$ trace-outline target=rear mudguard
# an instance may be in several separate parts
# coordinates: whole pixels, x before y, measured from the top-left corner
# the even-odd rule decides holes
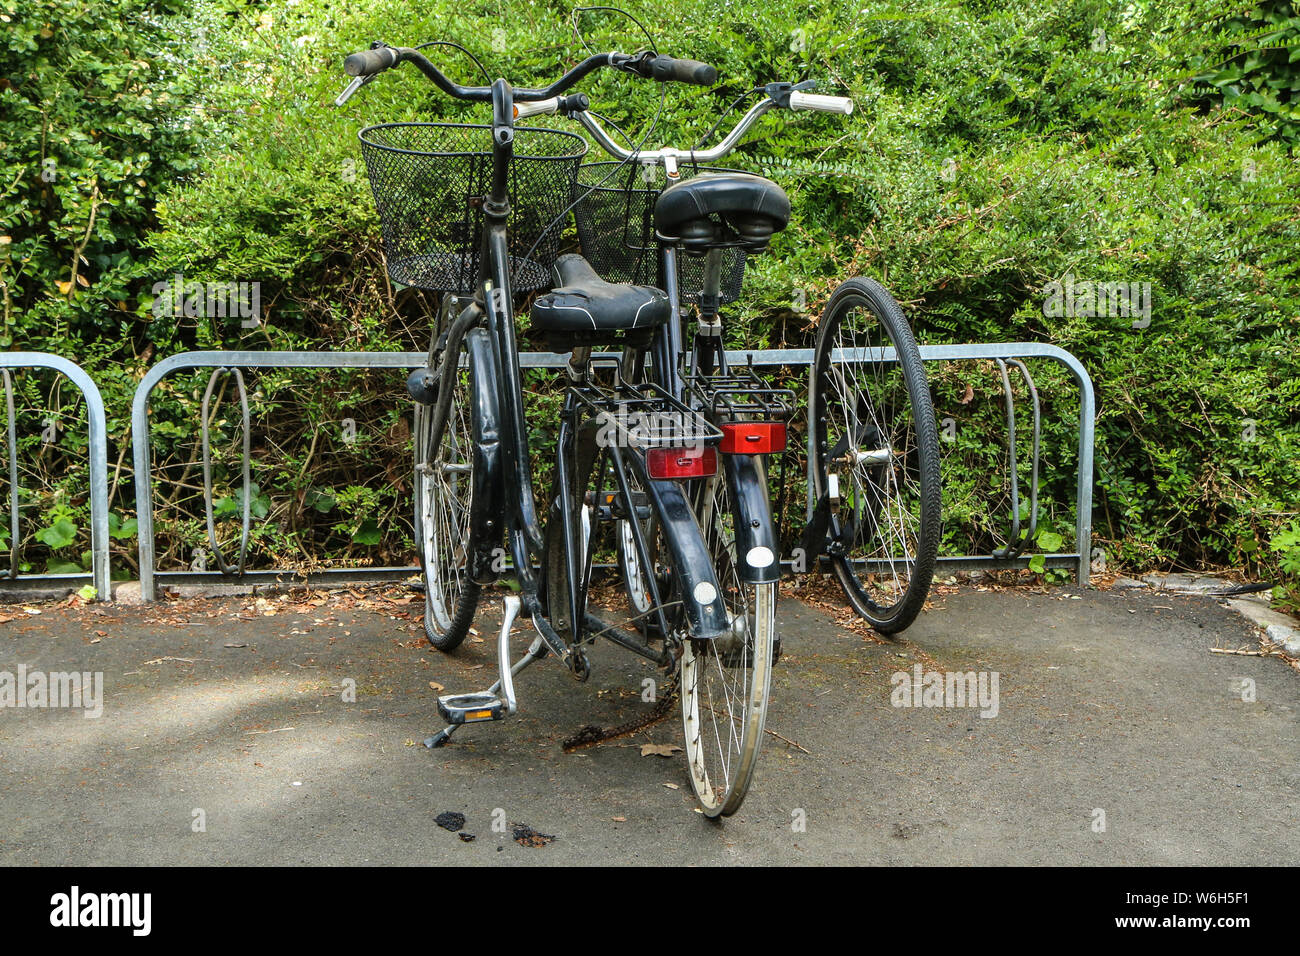
[[[759,456],[723,453],[720,457],[734,510],[734,530],[737,553],[737,571],[742,581],[751,584],[779,582],[781,574],[778,545],[772,520],[765,470]]]
[[[482,327],[469,330],[464,337],[469,358],[471,421],[474,446],[472,475],[473,493],[470,520],[470,540],[476,545],[469,556],[469,570],[473,580],[481,584],[492,583],[499,571],[493,567],[502,537],[502,517],[505,513],[502,467],[502,444],[500,403],[496,387],[495,368],[491,341],[488,331]]]
[[[727,612],[717,580],[713,562],[696,519],[681,485],[673,481],[651,479],[646,472],[644,457],[641,453],[630,453],[627,459],[640,480],[658,520],[665,540],[672,554],[674,567],[679,578],[678,589],[691,636],[700,639],[714,639],[730,636]]]

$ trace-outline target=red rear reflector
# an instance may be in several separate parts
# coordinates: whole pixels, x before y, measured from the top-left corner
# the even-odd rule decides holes
[[[786,424],[775,422],[741,422],[724,424],[720,427],[723,435],[719,448],[722,452],[730,454],[757,454],[778,453],[785,450],[787,443]]]
[[[708,477],[717,472],[717,450],[709,445],[695,448],[651,448],[646,451],[646,465],[649,476],[654,479],[684,479]]]

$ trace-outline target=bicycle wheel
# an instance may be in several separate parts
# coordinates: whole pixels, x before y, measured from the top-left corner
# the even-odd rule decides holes
[[[476,440],[482,426],[479,405],[473,399],[478,370],[470,358],[472,343],[484,347],[474,337],[487,335],[481,330],[472,330],[458,342],[456,372],[440,389],[438,405],[417,404],[414,423],[415,457],[414,489],[415,527],[425,587],[424,629],[430,644],[443,651],[453,651],[466,637],[478,603],[480,586],[473,576],[472,557],[478,544],[475,533],[486,503],[476,500],[474,470],[485,466]],[[433,431],[439,411],[445,405],[445,423],[435,448]],[[436,345],[430,351],[430,362],[434,361]]]
[[[896,301],[875,280],[856,278],[843,283],[830,297],[818,333],[810,383],[809,428],[814,450],[809,466],[815,501],[821,502],[834,490],[838,495],[838,508],[830,518],[830,561],[847,597],[857,612],[882,633],[899,633],[914,621],[928,595],[937,554],[940,529],[940,488],[938,435],[926,377],[911,329]],[[886,361],[874,350],[893,349],[897,360]]]
[[[740,575],[735,529],[738,520],[731,481],[721,466],[717,475],[701,481],[697,494],[697,515],[711,555],[732,628],[728,638],[710,641],[687,640],[681,659],[681,695],[686,754],[691,783],[707,817],[731,816],[740,806],[751,784],[763,738],[774,655],[777,582],[750,583]],[[763,479],[761,464],[756,474]]]

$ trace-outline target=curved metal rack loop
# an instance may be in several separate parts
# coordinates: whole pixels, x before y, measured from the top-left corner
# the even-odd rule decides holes
[[[218,367],[211,374],[202,399],[201,416],[201,440],[205,514],[209,541],[218,566],[223,575],[238,577],[244,575],[251,518],[250,415],[246,387],[240,368]],[[209,424],[209,409],[212,392],[218,379],[225,375],[233,375],[240,399],[242,428],[242,469],[243,491],[242,528],[237,560],[234,566],[228,565],[218,544],[215,530]]]
[[[10,565],[7,575],[10,579],[16,579],[18,575],[19,553],[19,507],[17,450],[14,393],[9,369],[0,369],[0,376],[3,377],[7,418],[6,445],[9,468],[11,533],[10,542]]]
[[[1011,530],[1007,543],[1004,547],[994,549],[992,553],[995,558],[1016,558],[1035,538],[1038,513],[1037,505],[1040,450],[1040,403],[1035,384],[1026,366],[1021,360],[996,358],[1002,379],[1007,411],[1010,484],[1012,521]],[[1031,398],[1033,413],[1033,434],[1029,519],[1029,527],[1022,537],[1020,527],[1016,429],[1014,400],[1007,368],[1008,362],[1019,370],[1026,382]]]

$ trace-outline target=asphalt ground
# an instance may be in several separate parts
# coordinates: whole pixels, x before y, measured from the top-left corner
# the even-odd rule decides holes
[[[566,755],[560,743],[585,724],[617,725],[648,710],[641,691],[654,666],[610,644],[595,647],[591,681],[581,685],[548,660],[518,678],[521,714],[502,722],[466,727],[442,750],[418,744],[439,727],[433,683],[453,692],[484,689],[493,679],[498,601],[480,611],[476,636],[450,657],[427,646],[418,627],[419,598],[401,588],[169,602],[148,606],[0,605],[0,672],[102,672],[103,714],[93,719],[74,709],[0,707],[0,863],[11,865],[198,864],[1016,864],[1293,865],[1300,860],[1300,673],[1277,658],[1213,654],[1209,649],[1259,646],[1247,622],[1209,598],[1098,590],[939,588],[926,612],[898,643],[885,642],[851,617],[828,586],[807,585],[783,595],[778,614],[786,653],[775,670],[766,742],[753,788],[739,813],[718,825],[696,812],[682,754],[642,756],[643,744],[681,744],[679,713],[634,735]],[[997,709],[892,706],[891,695],[919,666],[930,671],[998,675]],[[446,812],[466,817],[459,833],[436,824]]]

